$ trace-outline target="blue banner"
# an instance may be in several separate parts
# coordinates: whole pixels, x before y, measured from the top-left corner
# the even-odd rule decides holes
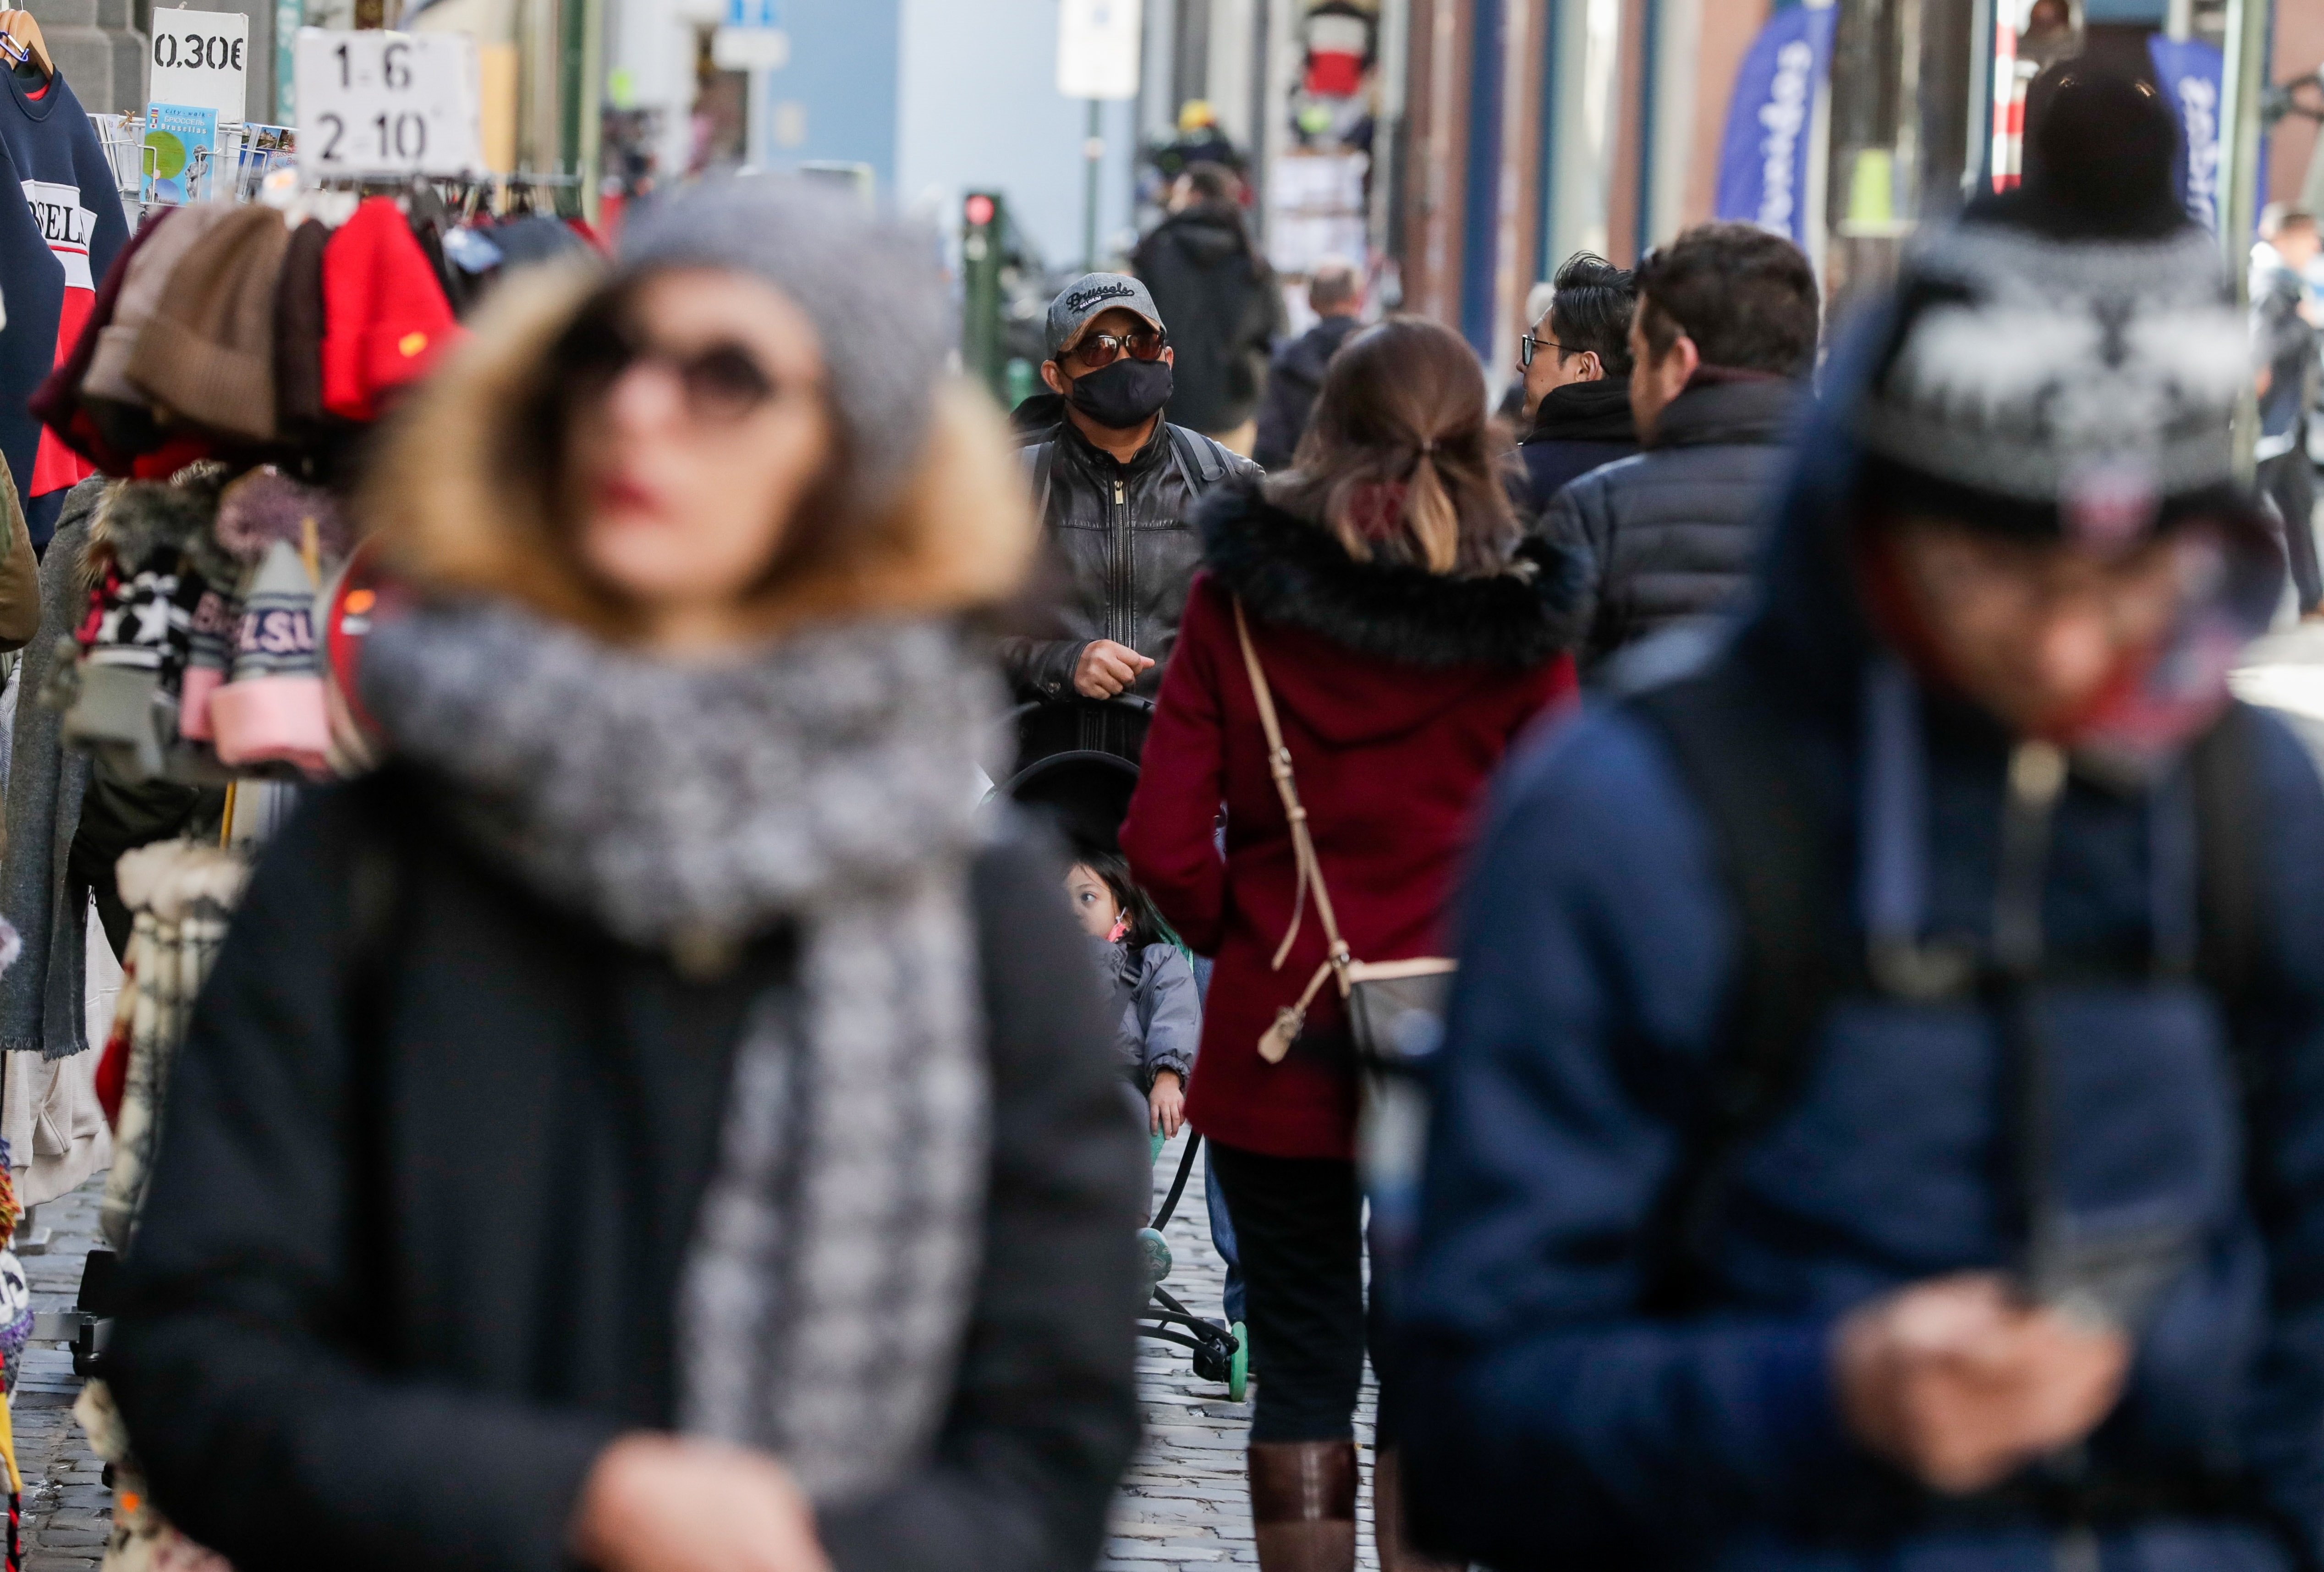
[[[1738,70],[1729,106],[1721,153],[1715,209],[1717,217],[1755,223],[1805,246],[1810,225],[1808,178],[1815,98],[1827,72],[1836,14],[1834,6],[1794,6],[1775,12],[1764,27]]]
[[[2156,32],[2147,41],[2158,84],[2177,116],[2181,131],[2181,144],[2174,172],[2177,192],[2191,217],[2217,234],[2219,228],[2219,178],[2222,152],[2220,113],[2223,93],[2224,59],[2221,50],[2200,40],[2175,41]]]

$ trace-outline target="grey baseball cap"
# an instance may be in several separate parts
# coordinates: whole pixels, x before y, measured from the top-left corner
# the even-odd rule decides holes
[[[1125,308],[1140,316],[1158,330],[1165,328],[1157,308],[1145,284],[1135,277],[1116,273],[1090,272],[1075,280],[1056,297],[1049,307],[1046,326],[1046,349],[1051,360],[1074,342],[1091,320],[1112,308]]]

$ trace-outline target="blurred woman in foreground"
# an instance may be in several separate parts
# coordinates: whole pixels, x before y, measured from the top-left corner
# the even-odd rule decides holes
[[[684,194],[635,225],[620,271],[504,300],[395,437],[367,500],[415,604],[370,638],[361,694],[395,754],[381,774],[313,799],[265,856],[180,1056],[109,1373],[160,1506],[244,1572],[291,1567],[735,1572],[1086,1567],[1136,1431],[1130,1347],[1142,1167],[1093,997],[1055,982],[1088,966],[1050,860],[973,825],[972,762],[995,694],[954,621],[1012,586],[1031,536],[995,423],[943,387],[944,315],[927,251],[836,199],[769,180]]]

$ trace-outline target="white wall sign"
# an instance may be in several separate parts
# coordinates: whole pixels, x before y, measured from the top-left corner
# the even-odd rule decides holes
[[[306,176],[458,175],[481,170],[479,62],[474,38],[452,32],[410,34],[369,30],[346,32],[306,28],[299,35],[296,56],[297,144],[300,167]]]
[[[1068,98],[1121,100],[1136,97],[1139,85],[1142,14],[1141,0],[1064,0],[1060,7],[1057,81],[1059,94]]]
[[[239,124],[245,121],[249,17],[243,14],[154,8],[152,17],[149,102],[214,109],[220,124]]]

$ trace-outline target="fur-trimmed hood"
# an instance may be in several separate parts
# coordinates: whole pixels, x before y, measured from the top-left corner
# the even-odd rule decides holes
[[[1425,669],[1471,666],[1533,666],[1573,646],[1588,625],[1588,566],[1570,549],[1537,538],[1521,541],[1507,572],[1489,577],[1443,576],[1414,566],[1355,561],[1331,533],[1270,503],[1257,482],[1225,484],[1207,497],[1194,519],[1204,542],[1205,569],[1259,621],[1311,631],[1360,654]]]

